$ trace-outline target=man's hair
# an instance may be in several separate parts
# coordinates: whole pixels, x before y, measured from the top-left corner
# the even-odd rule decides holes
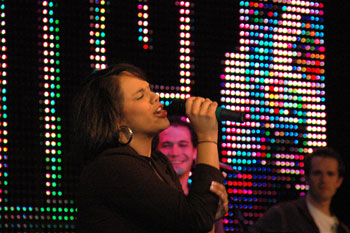
[[[191,141],[193,145],[193,147],[197,147],[198,143],[197,136],[193,129],[192,125],[186,120],[187,118],[183,116],[169,116],[168,119],[170,123],[170,126],[176,126],[174,127],[181,126],[185,127],[190,131],[191,137]],[[159,143],[159,135],[157,135],[154,139],[152,143],[153,146],[152,147],[153,149],[157,148],[157,147]]]
[[[185,119],[187,119],[186,117],[176,116],[172,116],[168,117],[170,124],[170,126],[182,126],[187,127],[191,134],[191,140],[194,147],[197,147],[198,142],[196,133],[194,131],[192,125]]]
[[[345,167],[342,159],[339,153],[336,152],[333,148],[329,147],[323,147],[325,148],[320,148],[313,151],[314,152],[306,156],[304,164],[304,168],[306,177],[309,177],[311,169],[311,164],[312,158],[317,157],[329,158],[333,158],[337,160],[338,164],[338,172],[340,177],[344,177],[345,175]]]

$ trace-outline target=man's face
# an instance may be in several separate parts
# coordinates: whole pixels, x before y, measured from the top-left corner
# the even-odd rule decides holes
[[[314,201],[319,202],[330,201],[342,183],[343,179],[342,177],[339,177],[338,166],[338,162],[336,159],[329,157],[316,157],[318,156],[312,158],[311,163],[310,173],[308,178],[309,188],[310,186],[309,192]]]
[[[178,176],[180,176],[191,171],[192,166],[193,162],[196,157],[196,147],[195,149],[191,140],[191,135],[190,131],[187,127],[183,126],[171,126],[159,134],[159,139],[158,150],[167,156],[171,162]]]

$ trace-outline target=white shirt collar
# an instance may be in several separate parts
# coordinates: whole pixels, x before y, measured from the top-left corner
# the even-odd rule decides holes
[[[329,216],[324,213],[318,209],[307,200],[306,199],[307,206],[310,213],[314,220],[314,221],[318,228],[320,232],[321,233],[336,233],[339,222],[336,216]]]

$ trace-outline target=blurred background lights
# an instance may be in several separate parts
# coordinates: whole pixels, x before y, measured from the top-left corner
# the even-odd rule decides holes
[[[224,60],[224,72],[221,76],[221,102],[223,107],[246,112],[246,123],[222,122],[227,125],[222,129],[222,161],[233,164],[242,164],[242,173],[264,177],[260,166],[264,166],[272,172],[274,179],[266,178],[254,180],[256,189],[249,193],[256,196],[255,203],[262,215],[266,208],[268,202],[278,202],[278,196],[287,191],[276,180],[294,181],[286,186],[288,190],[303,195],[305,188],[300,175],[304,174],[303,163],[298,163],[306,154],[312,152],[312,148],[326,146],[326,134],[324,76],[325,55],[324,43],[323,9],[323,4],[319,3],[303,1],[280,1],[276,0],[271,3],[260,3],[249,1],[240,1],[239,18],[239,45],[236,51],[226,52]],[[259,163],[250,163],[250,166],[245,166],[244,160],[236,160],[237,154],[250,153],[265,151],[271,154],[271,160],[263,160]],[[267,193],[258,191],[260,186],[275,186],[275,191]],[[253,214],[257,211],[242,210],[248,221],[256,219]],[[248,192],[240,192],[232,188],[232,193],[244,196]],[[237,231],[237,228],[226,227],[226,231]],[[228,181],[228,185],[235,184]],[[243,204],[248,203],[240,199]],[[285,153],[294,153],[286,156]]]
[[[221,74],[213,78],[213,83],[218,82],[220,86],[217,99],[222,107],[235,111],[243,111],[247,120],[243,123],[223,121],[220,131],[220,147],[221,161],[231,166],[235,172],[229,172],[226,181],[227,189],[234,201],[234,206],[231,202],[229,213],[223,218],[226,232],[239,232],[239,225],[234,212],[235,205],[241,210],[247,224],[253,223],[265,210],[278,201],[280,197],[299,196],[304,195],[308,188],[301,176],[304,174],[304,158],[316,147],[326,146],[327,130],[325,88],[325,72],[324,4],[318,1],[280,0],[256,1],[243,0],[237,2],[237,23],[231,39],[235,42],[221,57]],[[8,178],[11,174],[8,168],[8,147],[10,131],[8,122],[9,114],[7,73],[8,67],[6,8],[6,1],[0,1],[0,22],[1,58],[0,137],[0,205],[1,219],[20,222],[19,227],[29,231],[40,228],[38,222],[52,221],[45,226],[48,232],[66,232],[70,229],[74,229],[74,219],[76,212],[74,200],[64,200],[65,191],[62,187],[64,165],[63,120],[59,106],[64,89],[65,80],[61,77],[63,68],[61,19],[56,8],[63,2],[56,0],[41,0],[36,2],[39,28],[37,32],[39,65],[38,98],[40,129],[40,155],[44,163],[42,178],[44,204],[36,206],[29,204],[9,204],[8,192],[10,184]],[[160,82],[152,85],[153,90],[159,95],[162,102],[166,105],[173,99],[184,99],[190,96],[197,77],[195,73],[196,41],[196,26],[197,8],[193,0],[177,0],[172,2],[176,15],[175,24],[176,57],[175,83],[167,84]],[[108,30],[116,25],[109,25],[110,2],[101,0],[89,0],[87,11],[87,33],[85,38],[88,49],[86,57],[91,69],[102,69],[107,67],[107,47],[112,43],[108,39]],[[136,45],[147,54],[157,51],[154,10],[154,3],[150,0],[138,0],[133,5],[135,33],[133,37]],[[0,228],[8,229],[17,227],[10,223],[3,226],[1,222]]]

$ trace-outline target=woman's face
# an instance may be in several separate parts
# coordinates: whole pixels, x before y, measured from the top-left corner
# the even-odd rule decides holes
[[[150,90],[149,83],[141,79],[140,79],[128,72],[123,72],[119,79],[120,88],[123,99],[123,107],[122,111],[123,115],[122,124],[126,125],[131,128],[134,134],[134,137],[141,136],[153,137],[161,131],[169,127],[169,122],[167,118],[167,112],[163,109],[163,105],[159,101],[159,96]]]

